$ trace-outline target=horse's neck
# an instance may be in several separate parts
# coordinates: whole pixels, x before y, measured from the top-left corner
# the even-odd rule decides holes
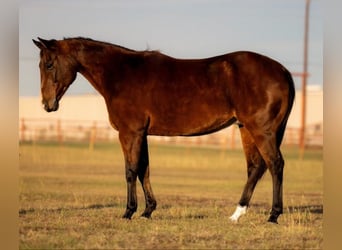
[[[77,59],[76,59],[81,66],[80,67],[79,71],[92,85],[100,94],[104,96],[105,92],[105,88],[104,84],[105,84],[103,77],[105,76],[103,74],[105,66],[104,63],[104,57],[107,56],[103,53],[97,53],[90,50],[84,50],[77,53]]]
[[[125,56],[125,55],[135,53],[135,51],[124,48],[119,46],[103,44],[93,43],[80,43],[77,41],[70,48],[70,53],[73,53],[80,66],[79,71],[92,85],[100,94],[106,98],[107,89],[108,79],[105,79],[104,71],[110,69],[117,69],[120,63],[119,60]]]

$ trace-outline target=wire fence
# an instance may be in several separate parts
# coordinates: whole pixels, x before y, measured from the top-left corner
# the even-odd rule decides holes
[[[80,142],[89,144],[89,148],[93,148],[95,143],[106,142],[112,142],[118,140],[118,132],[112,128],[108,122],[104,121],[83,121],[79,120],[43,119],[19,118],[19,138],[20,142],[57,142],[61,144],[68,142]],[[242,148],[241,140],[239,130],[237,126],[231,126],[212,134],[192,137],[182,137],[150,136],[149,141],[154,143],[177,144],[183,144],[189,146],[193,145],[200,146],[212,146],[230,149]],[[323,147],[323,123],[319,123],[307,126],[305,140],[306,147]],[[288,127],[284,136],[283,145],[298,146],[300,129]]]

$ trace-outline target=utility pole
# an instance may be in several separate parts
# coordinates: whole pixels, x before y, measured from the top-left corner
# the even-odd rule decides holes
[[[302,108],[301,125],[299,143],[299,153],[300,159],[303,159],[304,155],[305,147],[305,141],[306,113],[306,90],[308,71],[308,45],[309,23],[309,10],[310,0],[306,0],[305,14],[304,45],[304,54],[302,84]]]

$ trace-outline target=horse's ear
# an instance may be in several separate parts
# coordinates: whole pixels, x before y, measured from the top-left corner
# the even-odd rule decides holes
[[[32,38],[33,43],[40,49],[42,49],[46,47],[40,42],[33,39]]]
[[[33,41],[36,45],[38,48],[43,49],[43,48],[51,50],[55,50],[57,47],[57,40],[54,39],[48,40],[43,39],[38,37],[38,41],[33,40]]]

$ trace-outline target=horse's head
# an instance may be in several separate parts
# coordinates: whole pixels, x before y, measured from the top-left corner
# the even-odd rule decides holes
[[[60,41],[54,40],[46,40],[38,38],[39,41],[33,40],[34,44],[40,49],[40,64],[39,62],[41,81],[41,89],[42,101],[44,108],[47,112],[56,111],[59,106],[59,101],[62,97],[70,85],[75,79],[77,74],[77,63],[75,60],[67,50],[66,46],[60,43]]]

